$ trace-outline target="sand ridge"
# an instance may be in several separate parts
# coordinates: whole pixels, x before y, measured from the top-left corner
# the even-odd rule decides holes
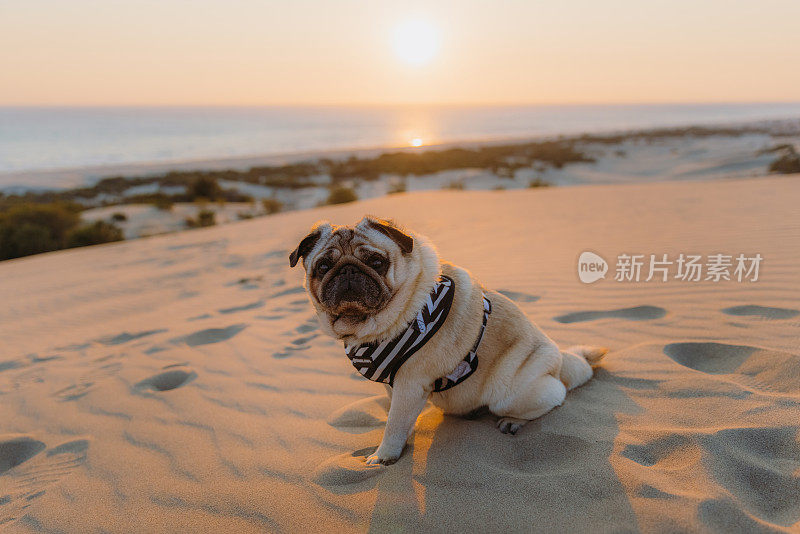
[[[0,264],[0,336],[4,342],[0,363],[0,525],[9,532],[342,531],[439,530],[580,531],[792,531],[800,520],[800,372],[798,307],[800,250],[785,246],[800,237],[800,225],[785,218],[800,190],[797,176],[700,184],[678,183],[506,192],[434,192],[396,196],[125,243],[59,252]],[[470,419],[448,417],[429,405],[399,462],[391,466],[366,466],[363,461],[379,444],[389,402],[381,386],[357,376],[337,342],[322,335],[302,286],[301,272],[287,268],[287,254],[315,219],[352,223],[365,213],[378,213],[400,220],[432,238],[445,258],[470,269],[484,284],[509,296],[559,344],[592,343],[613,348],[592,381],[570,394],[565,404],[511,437],[498,432],[489,414]],[[759,252],[766,258],[761,280],[755,283],[579,283],[574,267],[579,253],[589,248],[609,259],[622,252]]]

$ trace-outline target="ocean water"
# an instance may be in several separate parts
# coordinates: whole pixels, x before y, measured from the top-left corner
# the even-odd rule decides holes
[[[425,144],[648,128],[666,126],[738,123],[762,120],[800,118],[800,103],[749,104],[509,106],[503,107],[378,107],[362,108],[330,107],[192,107],[20,108],[0,107],[0,178],[0,186],[15,181],[13,175],[22,172],[123,164],[176,162],[343,149],[409,145],[416,139]]]

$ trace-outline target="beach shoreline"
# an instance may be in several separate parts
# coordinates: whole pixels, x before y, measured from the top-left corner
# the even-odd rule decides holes
[[[45,228],[54,235],[79,233],[82,237],[67,237],[48,249],[136,238],[291,211],[312,209],[322,205],[374,198],[398,193],[437,190],[505,190],[598,184],[726,180],[800,171],[800,121],[769,121],[712,127],[696,126],[537,138],[531,141],[503,140],[410,147],[320,152],[258,158],[180,163],[166,172],[163,166],[136,165],[129,169],[137,175],[104,177],[90,186],[54,191],[50,190],[0,194],[0,213],[14,211],[5,225],[12,236],[18,233],[16,229],[36,211],[54,211],[77,224],[68,212],[79,213],[79,228]],[[3,259],[47,250],[27,250],[11,238]]]
[[[578,139],[588,136],[626,136],[675,129],[701,128],[743,130],[762,127],[771,128],[787,128],[796,132],[800,126],[800,117],[794,118],[741,121],[723,121],[629,129],[596,129],[579,133],[502,136],[492,136],[428,144],[417,147],[403,144],[323,150],[298,151],[217,158],[183,159],[171,161],[122,163],[35,170],[9,171],[0,171],[0,192],[20,194],[29,191],[43,191],[62,190],[89,185],[109,176],[152,176],[174,171],[200,171],[243,170],[253,167],[283,165],[326,158],[343,159],[350,157],[368,158],[391,152],[419,152],[457,148],[471,149],[504,144],[520,144],[561,139]]]

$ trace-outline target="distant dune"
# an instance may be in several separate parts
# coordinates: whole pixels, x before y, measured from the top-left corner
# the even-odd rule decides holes
[[[0,529],[9,532],[329,532],[443,531],[591,532],[650,531],[787,532],[800,528],[800,220],[796,217],[800,174],[742,180],[615,185],[497,191],[435,191],[400,194],[338,206],[299,211],[146,239],[57,252],[0,263]],[[446,416],[433,407],[426,408],[398,464],[367,468],[363,460],[379,444],[388,403],[381,386],[357,376],[339,344],[321,334],[303,289],[301,271],[288,268],[287,254],[317,218],[349,224],[367,213],[393,218],[432,238],[444,258],[469,269],[488,286],[503,291],[560,345],[584,343],[611,347],[592,381],[569,395],[564,405],[511,436],[499,433],[489,415],[473,421]],[[759,281],[614,281],[614,263],[619,254],[762,254]],[[606,279],[587,286],[578,280],[576,261],[582,251],[594,251],[612,264]]]

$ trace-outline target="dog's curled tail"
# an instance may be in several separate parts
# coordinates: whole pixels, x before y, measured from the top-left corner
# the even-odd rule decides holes
[[[562,365],[560,373],[560,379],[564,384],[568,391],[583,384],[591,378],[593,373],[592,366],[598,363],[609,350],[605,348],[584,346],[582,345],[570,347],[562,351]]]

